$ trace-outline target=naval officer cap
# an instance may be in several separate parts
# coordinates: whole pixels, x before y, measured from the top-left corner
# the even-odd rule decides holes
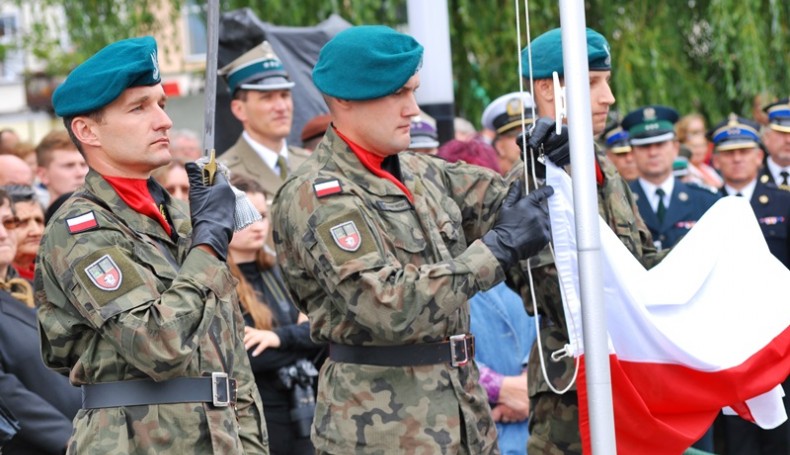
[[[416,74],[422,63],[423,47],[413,37],[398,32],[386,26],[355,26],[344,30],[333,37],[321,50],[312,74],[314,83],[320,92],[333,97],[348,100],[367,100],[379,98],[392,94],[404,86],[409,79]]]
[[[623,129],[627,130],[631,138],[630,142],[632,146],[646,145],[668,141],[675,138],[674,124],[678,121],[679,115],[677,111],[669,107],[656,105],[642,107],[632,111],[623,118],[622,123]]]
[[[730,150],[759,147],[760,140],[759,137],[760,126],[758,123],[731,113],[728,118],[714,126],[708,131],[707,136],[714,144],[714,152],[726,151]]]
[[[561,28],[556,28],[541,35],[532,41],[530,46],[522,50],[522,64],[521,73],[524,78],[530,78],[529,57],[528,49],[531,49],[532,61],[532,78],[537,79],[552,78],[552,73],[556,71],[559,77],[564,77],[564,67],[561,34]],[[610,47],[605,37],[593,29],[587,28],[586,32],[588,65],[590,71],[606,71],[611,70],[611,58]]]
[[[265,41],[248,51],[218,71],[219,75],[223,76],[229,88],[231,94],[235,94],[237,90],[242,89],[260,91],[283,90],[291,89],[295,84],[290,79],[281,61],[275,53],[269,42]]]
[[[771,129],[781,132],[790,133],[790,96],[777,101],[765,107],[763,110],[767,113],[769,122],[768,125]]]
[[[632,148],[630,144],[630,137],[628,131],[624,130],[619,123],[615,122],[607,126],[601,136],[606,150],[616,154],[628,153],[632,151]]]
[[[522,123],[526,125],[533,123],[532,112],[534,105],[533,97],[527,92],[511,92],[496,99],[487,106],[482,115],[481,122],[484,128],[495,131],[497,135],[505,134],[515,129],[520,131]]]
[[[153,37],[147,36],[118,41],[103,48],[73,70],[66,79],[53,93],[52,101],[57,116],[68,117],[94,112],[108,105],[120,96],[124,90],[131,87],[155,85],[161,82],[157,56],[157,44]]]

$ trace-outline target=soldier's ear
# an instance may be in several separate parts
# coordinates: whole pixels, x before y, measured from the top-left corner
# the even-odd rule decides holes
[[[247,117],[245,106],[245,102],[239,99],[232,99],[230,107],[233,114],[239,121],[243,123],[246,121]]]
[[[98,130],[98,123],[90,117],[84,116],[77,116],[72,121],[71,126],[74,136],[83,144],[96,147],[101,146],[100,137]]]

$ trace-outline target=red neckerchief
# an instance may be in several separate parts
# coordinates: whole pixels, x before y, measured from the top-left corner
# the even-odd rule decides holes
[[[170,237],[172,231],[170,225],[160,212],[147,186],[148,182],[146,179],[137,179],[118,177],[103,176],[106,181],[111,185],[122,200],[132,209],[157,221],[162,226]]]
[[[334,130],[341,139],[347,143],[353,152],[364,166],[375,175],[381,178],[387,179],[397,186],[407,197],[413,205],[413,197],[409,190],[396,178],[390,173],[382,169],[381,165],[384,158],[369,151],[356,144],[342,134],[338,129],[333,126]]]
[[[17,265],[12,264],[14,268],[17,272],[20,277],[28,280],[32,282],[34,278],[35,272],[35,260],[25,268],[23,268]]]
[[[597,159],[593,160],[595,161],[596,180],[598,186],[603,186],[604,180],[604,176]]]

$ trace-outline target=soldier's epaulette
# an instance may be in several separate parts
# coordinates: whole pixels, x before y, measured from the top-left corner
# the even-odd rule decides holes
[[[321,198],[340,193],[342,193],[342,187],[338,179],[331,179],[327,180],[315,181],[313,184],[313,188],[317,198]]]
[[[718,189],[712,187],[707,185],[700,184],[697,182],[684,182],[688,187],[694,190],[698,190],[707,193],[717,194],[718,193]]]
[[[65,220],[69,233],[75,234],[88,231],[99,228],[99,224],[93,211],[90,211],[73,217],[67,218]]]

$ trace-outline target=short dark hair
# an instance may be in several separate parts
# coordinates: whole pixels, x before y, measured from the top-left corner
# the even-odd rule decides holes
[[[87,117],[93,120],[98,123],[102,122],[104,117],[104,113],[103,109],[100,109],[89,113],[76,115],[72,116],[68,116],[63,118],[64,125],[69,136],[79,152],[84,156],[84,151],[81,142],[77,138],[74,133],[71,126],[73,121],[76,117],[81,116]]]

